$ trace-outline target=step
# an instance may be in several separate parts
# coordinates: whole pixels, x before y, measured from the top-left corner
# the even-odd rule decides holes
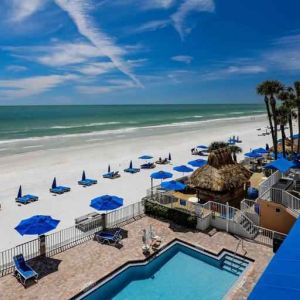
[[[243,260],[237,257],[232,257],[234,256],[227,255],[226,257],[225,255],[224,262],[227,261],[231,263],[232,262],[240,265],[244,267],[248,266],[249,262],[245,260]]]
[[[243,271],[244,270],[239,270],[238,268],[238,270],[234,268],[229,267],[231,266],[224,265],[222,268],[222,269],[235,275],[241,275]]]
[[[245,268],[246,267],[239,264],[233,263],[232,263],[228,261],[226,261],[224,262],[222,267],[225,268],[223,267],[228,267],[234,270],[241,271],[243,271]]]

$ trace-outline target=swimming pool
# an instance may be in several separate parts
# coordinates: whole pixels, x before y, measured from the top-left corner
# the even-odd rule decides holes
[[[249,261],[224,251],[217,257],[194,248],[181,242],[177,241],[171,244],[158,255],[148,262],[128,265],[109,278],[105,281],[100,283],[86,293],[75,299],[96,300],[104,300],[113,299],[120,300],[145,299],[154,300],[159,299],[170,300],[168,299],[176,300],[191,297],[191,299],[222,299],[228,292],[248,265]]]

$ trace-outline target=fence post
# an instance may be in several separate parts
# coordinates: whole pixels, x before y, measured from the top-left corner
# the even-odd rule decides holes
[[[228,234],[229,228],[229,204],[230,203],[226,202],[226,230]]]

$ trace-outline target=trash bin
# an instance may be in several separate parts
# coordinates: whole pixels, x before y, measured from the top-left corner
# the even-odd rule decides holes
[[[278,249],[279,249],[285,238],[283,235],[276,233],[274,233],[273,242],[273,253],[276,253]]]

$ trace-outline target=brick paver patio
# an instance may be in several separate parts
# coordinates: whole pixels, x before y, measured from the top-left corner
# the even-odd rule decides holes
[[[149,227],[151,223],[155,231],[163,240],[162,246],[176,238],[196,245],[217,254],[224,248],[235,252],[238,241],[238,239],[224,232],[217,232],[212,236],[205,233],[184,228],[173,224],[148,217],[144,217],[138,220],[124,226],[123,229],[127,231],[128,235],[123,241],[123,247],[117,248],[112,246],[102,245],[95,241],[91,240],[52,257],[32,262],[33,266],[42,275],[38,282],[31,285],[26,289],[10,274],[0,279],[0,300],[33,299],[62,300],[70,298],[130,260],[138,260],[146,258],[142,252],[142,230]],[[244,251],[240,247],[238,253],[244,255],[246,250],[246,256],[254,260],[254,262],[232,290],[228,297],[230,299],[246,299],[253,286],[272,257],[272,249],[252,242],[244,241]],[[216,281],[216,289],[218,284]]]

